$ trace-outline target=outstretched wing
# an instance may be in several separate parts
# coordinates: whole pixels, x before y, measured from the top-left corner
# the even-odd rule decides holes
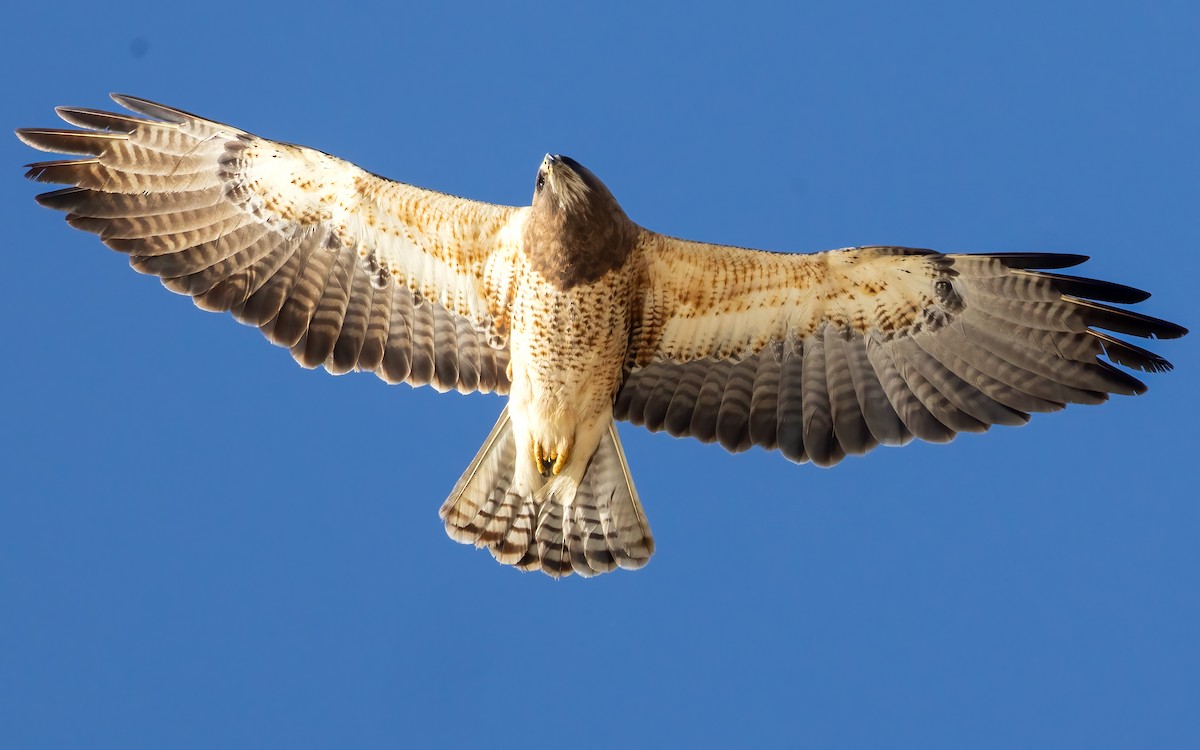
[[[1143,337],[1173,338],[1187,332],[1179,326],[1102,303],[1137,303],[1150,295],[1130,287],[1036,270],[1065,268],[1086,261],[1084,256],[1040,254],[948,255],[910,248],[864,247],[807,255],[773,253],[689,242],[646,232],[642,238],[643,298],[633,334],[628,374],[615,406],[616,417],[679,436],[688,435],[738,452],[754,445],[780,450],[788,459],[828,465],[881,444],[902,445],[914,437],[943,443],[962,431],[982,432],[993,424],[1023,425],[1031,412],[1055,411],[1068,403],[1100,403],[1111,393],[1136,394],[1146,390],[1142,382],[1099,358],[1143,371],[1164,371],[1172,367],[1165,359],[1096,329]]]
[[[17,136],[34,148],[83,158],[31,164],[27,176],[34,180],[71,186],[38,196],[39,203],[66,212],[70,225],[96,233],[109,248],[128,254],[135,270],[161,277],[167,289],[191,296],[203,310],[230,311],[238,321],[260,328],[270,341],[289,348],[298,362],[307,367],[325,366],[330,372],[369,371],[388,381],[464,391],[507,391],[506,291],[526,210],[474,202],[386,180],[339,159],[309,148],[275,142],[168,107],[132,97],[113,95],[118,104],[149,119],[78,108],[58,108],[59,116],[84,130],[21,129]]]

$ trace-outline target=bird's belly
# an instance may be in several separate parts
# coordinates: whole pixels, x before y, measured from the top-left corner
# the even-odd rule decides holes
[[[607,426],[622,370],[628,344],[630,317],[627,286],[607,276],[593,284],[561,290],[538,280],[523,284],[515,295],[510,340],[513,380],[510,395],[510,411],[514,416],[514,428],[526,428],[533,445],[555,446],[572,445],[581,429],[603,422]]]

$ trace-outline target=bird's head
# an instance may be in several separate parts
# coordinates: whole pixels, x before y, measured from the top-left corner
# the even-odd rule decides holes
[[[621,210],[615,199],[604,184],[588,169],[567,156],[546,154],[540,166],[536,177],[533,207],[568,214],[595,214]]]
[[[542,275],[565,287],[594,280],[608,270],[622,264],[632,250],[639,229],[628,218],[608,189],[592,172],[569,157],[547,154],[538,170],[530,217],[525,226],[525,249],[535,260],[535,266]]]

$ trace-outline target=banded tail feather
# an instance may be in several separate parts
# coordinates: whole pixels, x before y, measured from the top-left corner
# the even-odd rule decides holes
[[[554,478],[536,487],[523,487],[517,476],[517,452],[507,406],[478,452],[438,512],[450,537],[458,542],[486,548],[498,562],[527,570],[539,570],[556,578],[574,573],[586,578],[618,568],[633,569],[644,567],[654,551],[654,541],[631,477],[614,422],[609,424],[577,488],[565,477]]]

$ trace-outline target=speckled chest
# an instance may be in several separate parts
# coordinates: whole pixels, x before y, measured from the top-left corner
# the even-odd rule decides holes
[[[557,287],[535,271],[525,266],[518,275],[513,303],[510,341],[514,368],[514,380],[527,379],[530,397],[535,400],[570,401],[588,401],[594,398],[611,400],[617,388],[629,340],[634,274],[629,266],[612,269],[593,282],[564,289]]]

